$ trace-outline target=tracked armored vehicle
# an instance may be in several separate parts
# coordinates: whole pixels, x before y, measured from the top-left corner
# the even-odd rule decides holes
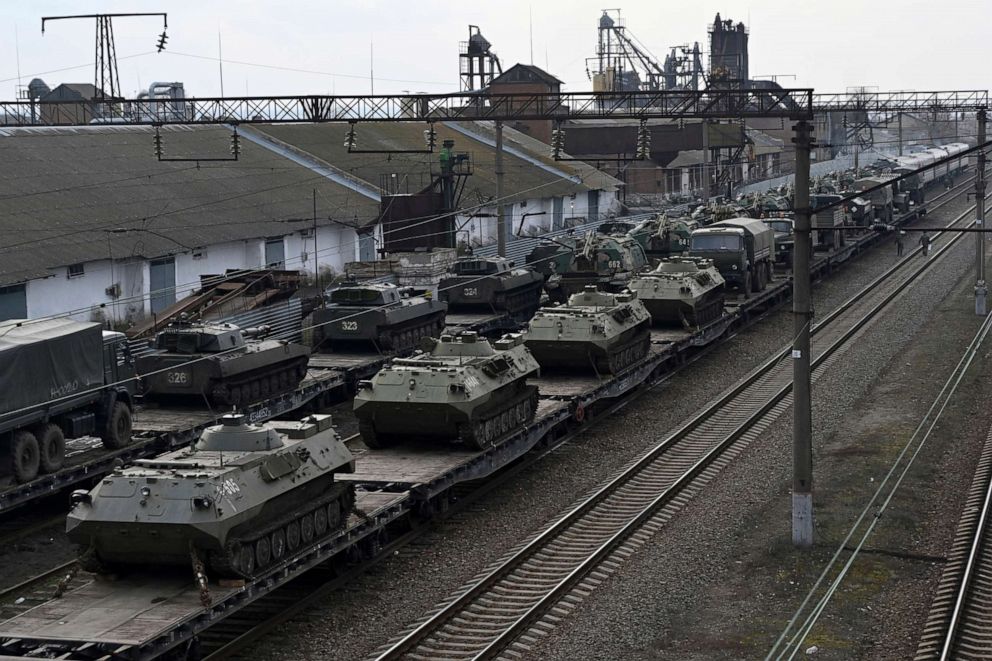
[[[304,345],[287,341],[262,339],[270,330],[266,327],[243,330],[233,324],[191,322],[179,319],[157,333],[152,344],[153,350],[136,359],[136,368],[142,383],[142,390],[144,398],[189,397],[207,398],[211,403],[226,406],[243,406],[295,388],[305,378],[310,350]]]
[[[345,524],[354,503],[354,485],[334,480],[335,473],[354,472],[353,456],[331,427],[329,416],[315,415],[298,422],[270,422],[258,426],[245,424],[244,415],[224,415],[222,424],[207,428],[193,447],[134,462],[132,467],[116,469],[91,491],[80,490],[73,493],[73,507],[67,518],[67,536],[79,546],[81,566],[90,571],[104,572],[135,565],[150,569],[158,565],[192,565],[191,550],[213,576],[252,578],[330,535]]]
[[[314,346],[335,349],[352,346],[374,346],[380,351],[403,352],[413,349],[421,338],[436,336],[443,329],[447,303],[424,296],[412,296],[410,291],[391,284],[369,283],[344,283],[325,292],[325,307],[313,311]]]
[[[541,274],[529,268],[515,268],[509,259],[497,257],[473,257],[462,258],[455,262],[450,271],[439,283],[439,298],[448,304],[448,311],[453,312],[484,310],[505,312],[515,319],[522,321],[529,319],[539,306],[544,279]]]
[[[599,373],[617,373],[645,357],[649,351],[651,316],[641,301],[631,291],[615,294],[597,291],[594,285],[589,285],[580,293],[571,295],[566,306],[542,308],[531,321],[525,334],[525,342],[542,368],[579,369],[593,369]]]
[[[654,270],[639,274],[628,285],[649,312],[654,323],[658,325],[684,327],[688,328],[702,326],[722,316],[723,310],[725,282],[711,260],[691,257],[679,257],[662,260]]]
[[[469,330],[454,335],[444,334],[437,340],[425,340],[426,351],[419,351],[409,358],[395,359],[370,380],[361,382],[353,403],[363,441],[371,448],[379,448],[407,439],[460,440],[472,448],[485,449],[533,418],[537,407],[537,387],[526,384],[526,378],[538,372],[540,366],[524,345],[520,334],[509,334],[491,343]]]
[[[544,245],[534,250],[528,258],[528,264],[535,260],[540,264],[546,264],[551,272],[545,286],[552,301],[564,303],[570,295],[583,291],[586,285],[595,285],[598,289],[606,291],[623,291],[629,278],[649,264],[648,259],[641,244],[629,236],[615,236],[589,231],[582,237],[567,237],[566,241],[556,240],[560,244],[557,250],[549,251]],[[536,254],[544,247],[543,253]]]

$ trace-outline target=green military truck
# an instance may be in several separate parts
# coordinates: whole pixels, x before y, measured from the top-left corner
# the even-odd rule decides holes
[[[773,265],[775,246],[775,232],[762,220],[744,217],[739,217],[718,222],[693,231],[690,238],[690,256],[711,259],[728,284],[739,289],[745,296],[764,290],[773,277]]]
[[[19,483],[29,482],[42,473],[53,473],[61,469],[65,460],[65,439],[98,435],[109,450],[126,446],[131,440],[133,397],[137,388],[134,364],[126,338],[122,333],[103,331],[100,324],[63,319],[17,319],[0,322],[0,457],[3,465],[0,475]]]

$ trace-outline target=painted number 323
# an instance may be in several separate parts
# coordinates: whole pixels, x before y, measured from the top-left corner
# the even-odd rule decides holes
[[[345,331],[358,331],[358,321],[341,321],[341,329]]]

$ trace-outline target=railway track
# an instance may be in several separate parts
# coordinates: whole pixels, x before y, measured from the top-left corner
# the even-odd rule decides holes
[[[955,659],[972,660],[992,658],[992,545],[992,430],[991,428],[979,460],[950,552],[914,657],[918,661]]]
[[[376,659],[480,659],[500,656],[517,657],[528,653],[537,641],[640,546],[755,439],[791,404],[792,369],[788,347],[734,386],[676,432],[530,540],[484,572],[424,620],[377,652]],[[937,236],[930,259],[920,263],[917,249],[836,310],[813,329],[813,357],[814,379],[840,355],[840,351],[902,292],[964,236],[945,232]],[[972,213],[973,206],[948,225],[957,226]]]

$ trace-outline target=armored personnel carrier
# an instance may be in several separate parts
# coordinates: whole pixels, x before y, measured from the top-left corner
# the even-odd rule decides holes
[[[607,235],[595,232],[588,232],[582,237],[568,237],[568,243],[562,242],[558,250],[533,258],[537,262],[550,264],[551,272],[545,286],[552,301],[564,303],[571,294],[582,292],[586,285],[595,285],[598,289],[608,291],[622,291],[631,276],[649,264],[648,259],[642,246],[637,240],[628,236]],[[528,263],[532,263],[532,257],[528,256]]]
[[[343,527],[354,504],[354,485],[334,480],[335,473],[354,471],[354,457],[330,426],[330,415],[313,415],[299,422],[272,422],[257,426],[246,424],[243,414],[224,415],[221,425],[208,427],[194,446],[136,462],[132,467],[116,469],[91,491],[79,490],[73,493],[73,507],[67,518],[67,536],[79,546],[81,566],[90,571],[104,572],[121,566],[192,565],[191,549],[215,576],[251,578]]]
[[[520,334],[509,334],[491,343],[470,330],[425,341],[425,349],[408,358],[395,359],[370,380],[361,382],[353,403],[363,441],[371,448],[381,448],[402,439],[460,440],[475,449],[487,448],[511,431],[531,420],[537,409],[537,387],[526,384],[526,377],[537,373],[540,366],[524,345]]]
[[[529,319],[540,305],[541,292],[544,280],[542,275],[531,269],[514,267],[509,259],[497,257],[473,257],[463,257],[455,262],[450,271],[439,283],[439,298],[448,304],[448,310],[452,312],[479,310],[502,311],[521,321]]]
[[[595,285],[588,285],[582,292],[571,295],[566,306],[542,308],[531,321],[525,335],[525,342],[542,368],[593,368],[600,373],[617,373],[645,357],[649,349],[651,316],[636,294],[625,292],[616,294],[597,291]]]
[[[638,275],[629,282],[630,288],[647,309],[656,325],[700,326],[721,317],[723,310],[725,281],[711,260],[692,257],[679,257],[661,260],[655,269]]]
[[[371,345],[382,351],[401,352],[413,349],[421,338],[436,336],[443,329],[447,303],[424,296],[412,296],[411,291],[391,284],[349,282],[339,285],[325,292],[325,307],[313,311],[314,346],[332,349],[348,346]]]
[[[262,339],[270,330],[266,327],[242,329],[233,324],[192,322],[181,318],[157,333],[152,343],[153,351],[136,358],[136,370],[141,378],[143,395],[147,398],[182,396],[206,397],[211,403],[226,406],[243,406],[295,388],[305,378],[310,350],[304,345],[287,341]]]

